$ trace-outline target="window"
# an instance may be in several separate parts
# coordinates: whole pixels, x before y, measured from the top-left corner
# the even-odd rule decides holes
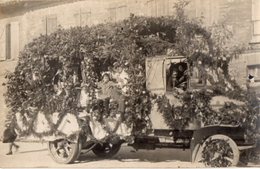
[[[90,25],[91,13],[92,12],[85,12],[81,13],[81,22],[80,20],[81,23],[80,24],[81,26]]]
[[[158,13],[157,15],[157,2],[154,0],[147,0],[146,5],[148,12],[148,16],[153,16],[157,17]]]
[[[253,29],[253,35],[258,35],[259,37],[260,33],[260,12],[259,14],[260,6],[260,1],[258,0],[253,0],[252,3],[252,13]]]
[[[47,16],[46,19],[46,34],[48,35],[54,32],[57,28],[57,16],[55,15],[49,15],[51,16]]]
[[[260,20],[256,21],[254,21],[253,24],[253,34],[256,35],[260,35]]]
[[[117,16],[117,20],[122,20],[127,17],[128,17],[129,13],[128,15],[127,6],[125,5],[121,5],[117,7],[117,11],[115,11],[119,14],[121,14]]]
[[[4,60],[8,59],[17,58],[19,54],[19,23],[17,22],[10,22],[12,23],[8,23],[5,27],[5,52],[2,52],[6,54],[5,55]]]
[[[166,71],[166,76],[167,90],[169,91],[175,88],[179,88],[185,90],[187,89],[188,76],[187,73],[188,68],[187,63],[183,62],[174,62],[170,64],[170,66]]]
[[[6,59],[5,48],[6,43],[5,40],[6,39],[5,36],[5,28],[6,26],[5,25],[1,25],[0,28],[0,52],[1,50],[0,55],[0,60],[5,60]]]
[[[260,65],[251,65],[247,67],[248,73],[249,74],[255,77],[255,80],[260,80]]]
[[[109,13],[109,21],[114,22],[118,21],[117,20],[116,9],[116,7],[112,7],[114,8],[110,8],[108,9]]]
[[[11,24],[7,24],[6,27],[6,45],[5,52],[6,50],[5,55],[6,53],[6,59],[11,59]]]
[[[74,14],[76,25],[77,26],[81,26],[90,25],[91,23],[91,13],[90,11],[86,12],[82,12],[80,9],[80,12],[75,14]]]
[[[226,7],[227,9],[227,4],[225,3],[223,3],[217,0],[194,0],[194,16],[190,16],[193,17],[199,18],[203,19],[203,23],[208,26],[212,26],[212,24],[217,23],[218,23],[219,17],[220,17],[220,13],[225,13]],[[192,3],[190,7],[193,11]]]
[[[156,1],[156,5],[155,3],[157,10],[157,15],[160,16],[165,16],[169,15],[169,0],[159,0],[161,1]]]
[[[218,77],[215,71],[214,70],[210,70],[209,66],[207,64],[203,63],[200,61],[196,62],[192,62],[194,63],[189,67],[189,84],[191,89],[212,88],[211,87],[215,82],[224,78],[218,79]],[[222,74],[224,73],[220,73],[218,74]],[[220,69],[219,71],[221,71]]]
[[[108,12],[108,20],[111,22],[117,22],[117,21],[125,19],[127,17],[129,17],[129,12],[127,6],[125,2],[120,2],[122,3],[111,3],[109,6],[109,8],[107,8]]]
[[[259,11],[260,7],[260,1],[258,0],[253,0],[252,3],[252,19],[253,21],[258,20],[260,20],[260,15]]]
[[[80,13],[75,13],[74,16],[75,22],[75,26],[80,26]]]

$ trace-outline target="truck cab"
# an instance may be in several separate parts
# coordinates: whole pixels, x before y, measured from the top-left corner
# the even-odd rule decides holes
[[[169,56],[166,55],[162,56],[158,56],[146,59],[146,85],[147,89],[153,93],[159,94],[159,95],[171,93],[174,89],[178,89],[183,91],[195,89],[201,89],[210,86],[210,83],[206,81],[203,77],[205,69],[200,63],[200,62],[192,64],[188,64],[186,57],[182,56]]]
[[[192,64],[194,65],[189,64],[184,56],[170,56],[164,55],[166,56],[158,56],[146,59],[146,88],[152,93],[159,95],[165,95],[169,100],[172,105],[180,106],[181,104],[178,99],[173,95],[177,93],[182,93],[188,90],[199,90],[207,87],[210,85],[203,77],[202,67],[199,65]],[[171,129],[166,124],[161,113],[158,113],[156,104],[152,109],[150,116],[152,127],[154,129]],[[197,122],[192,122],[186,129],[196,129],[200,127]]]

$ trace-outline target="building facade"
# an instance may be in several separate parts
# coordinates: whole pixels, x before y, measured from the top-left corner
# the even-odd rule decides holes
[[[30,0],[32,1],[1,0],[0,3],[0,84],[4,83],[6,72],[14,71],[19,56],[19,52],[23,49],[25,45],[42,34],[49,34],[56,30],[60,26],[66,29],[71,27],[89,25],[107,22],[108,19],[107,12],[108,5],[106,0],[56,0],[48,1]],[[0,85],[0,117],[0,133],[2,133],[4,124],[5,116],[8,111],[7,107],[6,107],[3,95],[6,90],[5,86]]]
[[[18,59],[19,53],[27,43],[42,34],[49,34],[56,30],[59,26],[64,28],[68,28],[76,26],[89,26],[101,23],[110,22],[116,22],[128,17],[132,13],[136,15],[143,16],[156,17],[174,15],[174,4],[179,0],[54,0],[50,1],[40,0],[23,1],[11,0],[1,0],[0,5],[0,83],[4,82],[5,71],[13,71]],[[231,63],[230,72],[241,85],[245,85],[248,74],[254,75],[256,82],[260,81],[260,12],[260,0],[191,0],[185,11],[188,17],[192,19],[196,19],[201,18],[206,27],[210,27],[216,24],[225,24],[233,34],[233,39],[230,43],[234,45],[245,44],[249,45],[248,50],[236,60]],[[0,96],[0,115],[4,117],[7,109],[4,103],[4,98]],[[5,87],[0,86],[0,95],[2,96],[5,91]],[[0,124],[4,124],[3,118],[0,118]]]

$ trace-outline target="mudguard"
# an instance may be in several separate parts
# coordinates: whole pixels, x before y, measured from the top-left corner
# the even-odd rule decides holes
[[[191,161],[194,162],[196,156],[199,149],[199,148],[205,140],[209,137],[213,135],[220,134],[225,135],[229,137],[235,141],[238,145],[241,144],[241,143],[238,144],[238,141],[244,140],[244,131],[240,126],[226,125],[216,125],[212,126],[207,126],[194,131],[190,146],[191,152]]]

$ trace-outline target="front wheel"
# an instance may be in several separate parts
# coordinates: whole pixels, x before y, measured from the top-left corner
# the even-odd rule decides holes
[[[66,139],[59,139],[61,140],[57,140],[50,142],[48,142],[48,148],[52,159],[58,163],[65,164],[73,163],[79,156],[81,151],[81,147],[82,147],[81,141],[77,141],[76,143],[70,141]]]
[[[93,153],[99,157],[105,158],[109,158],[113,156],[120,150],[121,146],[121,144],[119,143],[115,144],[109,143],[105,143],[101,144],[98,144],[92,149]]]
[[[195,162],[203,162],[206,166],[213,167],[222,167],[235,166],[238,164],[239,160],[240,153],[238,148],[236,144],[232,139],[227,136],[218,134],[220,135],[215,135],[211,136],[207,139],[206,140],[199,149],[195,159]]]

